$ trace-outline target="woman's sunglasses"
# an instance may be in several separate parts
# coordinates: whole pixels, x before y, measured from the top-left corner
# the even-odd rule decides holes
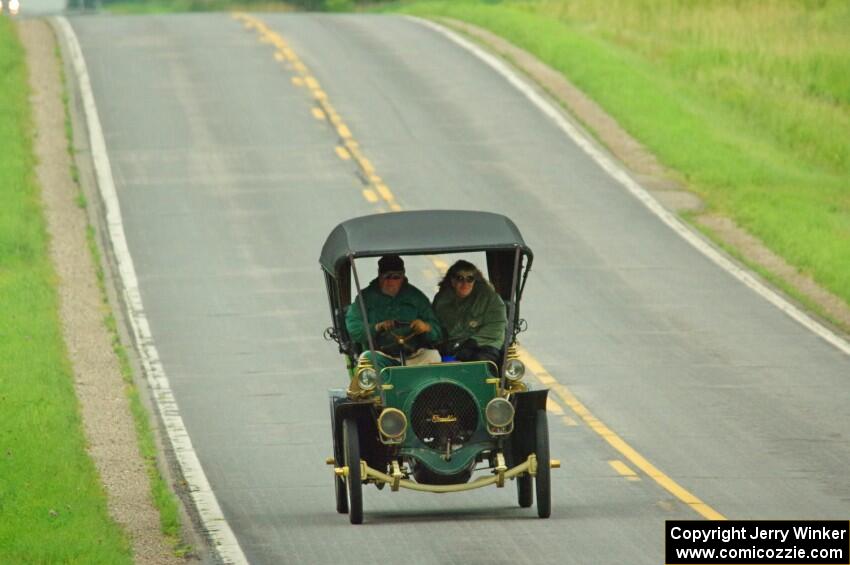
[[[401,280],[404,276],[403,274],[395,273],[391,273],[387,274],[382,274],[381,277],[384,280]]]
[[[454,275],[453,280],[459,283],[472,283],[476,280],[474,275],[469,275],[465,276],[461,275]]]

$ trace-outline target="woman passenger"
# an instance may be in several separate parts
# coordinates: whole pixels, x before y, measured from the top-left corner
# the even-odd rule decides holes
[[[459,361],[491,361],[498,364],[505,338],[506,322],[506,310],[501,298],[476,266],[466,260],[458,260],[449,269],[441,282],[433,303],[435,312],[447,338],[445,353],[452,355]]]

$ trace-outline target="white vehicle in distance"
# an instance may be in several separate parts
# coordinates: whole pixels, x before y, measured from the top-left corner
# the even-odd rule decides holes
[[[14,16],[18,14],[20,10],[20,0],[8,0],[8,6],[10,14]]]

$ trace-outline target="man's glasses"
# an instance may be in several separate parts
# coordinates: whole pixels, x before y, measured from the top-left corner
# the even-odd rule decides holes
[[[473,283],[475,280],[475,276],[473,275],[454,275],[453,279],[458,283]]]
[[[389,273],[387,274],[382,274],[381,277],[384,280],[399,280],[403,279],[404,275],[403,274],[395,273]]]

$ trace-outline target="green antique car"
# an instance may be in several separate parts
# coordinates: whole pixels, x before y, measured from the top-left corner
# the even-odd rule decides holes
[[[351,219],[338,225],[328,236],[320,256],[330,307],[332,326],[325,331],[326,338],[336,342],[347,363],[349,387],[329,392],[334,455],[326,463],[333,465],[337,512],[349,514],[351,524],[363,523],[363,485],[371,483],[395,491],[402,488],[438,493],[454,492],[492,485],[503,488],[507,479],[515,482],[519,507],[531,507],[536,494],[538,517],[551,516],[550,469],[560,464],[550,458],[546,409],[548,389],[532,390],[523,380],[525,368],[517,352],[516,335],[526,327],[519,315],[519,304],[534,256],[513,222],[505,216],[486,212],[437,210],[379,214]],[[362,287],[354,259],[391,255],[428,255],[486,253],[487,276],[507,308],[506,340],[497,364],[487,361],[439,363],[413,366],[404,366],[405,335],[397,335],[399,348],[392,354],[401,356],[402,364],[377,371],[346,331],[345,316]],[[368,321],[365,307],[359,302],[363,319]],[[374,339],[369,338],[369,349],[375,350]]]

